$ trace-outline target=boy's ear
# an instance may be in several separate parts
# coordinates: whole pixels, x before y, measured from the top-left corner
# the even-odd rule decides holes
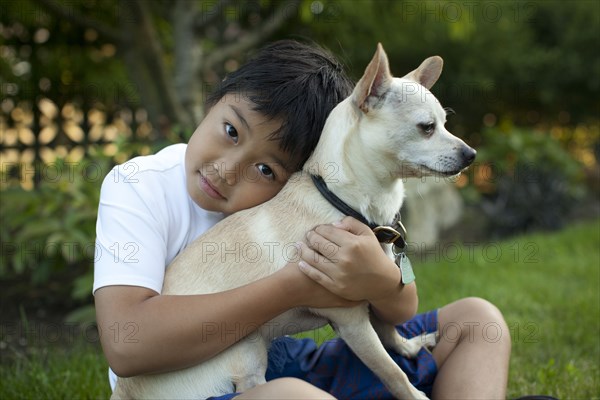
[[[389,88],[393,78],[389,70],[389,65],[387,56],[381,44],[378,43],[376,51],[371,61],[368,65],[362,77],[357,84],[352,94],[354,104],[366,113],[379,96],[383,95]]]
[[[424,60],[419,67],[405,76],[404,78],[414,81],[429,89],[433,86],[438,79],[441,74],[443,65],[443,59],[438,56],[433,56]]]

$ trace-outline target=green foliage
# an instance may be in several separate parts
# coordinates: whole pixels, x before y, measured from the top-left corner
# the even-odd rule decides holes
[[[284,10],[292,16],[279,31],[267,37],[263,41],[287,37],[307,37],[330,48],[346,61],[353,76],[358,78],[372,55],[377,42],[382,42],[388,52],[393,72],[401,75],[414,68],[427,56],[438,54],[445,59],[445,71],[434,90],[443,103],[457,110],[457,115],[450,123],[452,130],[461,136],[470,135],[478,130],[484,115],[511,116],[520,126],[559,120],[572,124],[596,120],[600,99],[595,95],[600,89],[600,58],[595,50],[600,47],[600,3],[592,0],[565,1],[555,0],[522,1],[518,0],[489,0],[457,2],[433,0],[422,1],[404,0],[316,1],[302,0],[299,6]],[[0,72],[8,84],[5,96],[16,101],[30,101],[41,94],[60,104],[71,101],[90,103],[98,101],[108,106],[139,105],[149,111],[151,99],[142,95],[143,88],[131,78],[148,72],[130,69],[125,60],[134,56],[131,50],[119,51],[119,36],[122,22],[133,22],[136,17],[120,2],[114,0],[75,2],[56,1],[69,15],[77,16],[81,26],[66,18],[61,18],[35,0],[0,3],[0,39],[3,43],[3,55],[0,59]],[[209,23],[195,39],[202,43],[203,57],[209,57],[223,47],[227,39],[243,31],[250,35],[277,16],[279,2],[255,2],[231,1],[216,16],[212,7],[221,2],[202,2],[199,24]],[[161,1],[146,2],[158,39],[152,46],[162,49],[165,64],[171,68],[179,61],[174,53],[177,26],[172,3]],[[211,85],[224,71],[233,69],[247,58],[246,51],[239,51],[201,75]],[[148,85],[157,84],[149,74]],[[88,18],[97,23],[84,26]]]
[[[0,232],[2,251],[0,255],[0,283],[8,286],[1,296],[15,306],[23,304],[39,306],[51,312],[69,312],[65,319],[70,322],[88,322],[95,321],[94,307],[91,303],[93,280],[93,263],[95,252],[96,220],[101,184],[113,166],[142,154],[154,153],[168,145],[183,140],[180,135],[173,133],[150,144],[132,142],[126,135],[118,135],[114,142],[116,149],[109,157],[100,146],[89,146],[87,157],[77,162],[60,159],[50,163],[19,164],[11,163],[12,169],[4,166],[0,180]],[[32,178],[38,181],[34,188],[29,188]],[[189,131],[180,134],[189,136]]]
[[[115,140],[116,152],[109,157],[101,147],[88,147],[89,155],[81,161],[75,162],[58,159],[53,163],[16,164],[11,168],[4,168],[0,177],[0,232],[2,251],[0,255],[0,283],[7,286],[1,296],[11,300],[7,303],[17,306],[23,303],[35,307],[39,306],[51,312],[68,312],[65,318],[70,322],[95,322],[95,312],[91,301],[93,281],[93,263],[95,252],[96,220],[101,184],[113,165],[126,161],[141,154],[153,153],[170,144],[181,141],[188,132],[174,133],[149,145],[132,141],[120,134]],[[33,175],[39,182],[32,190],[28,186]]]
[[[518,174],[517,167],[518,163],[533,165],[537,168],[561,172],[572,185],[571,190],[577,191],[582,178],[582,166],[548,131],[524,129],[510,126],[505,129],[489,128],[483,131],[482,149],[478,153],[478,161],[493,164],[494,169],[498,171],[498,175]]]
[[[572,124],[597,120],[600,99],[593,95],[600,90],[600,58],[594,49],[600,48],[600,3],[593,1],[521,1],[517,0],[460,2],[442,1],[380,0],[374,1],[355,1],[321,2],[324,8],[317,16],[305,11],[301,22],[289,24],[286,32],[305,35],[328,47],[347,63],[354,78],[359,78],[373,53],[377,42],[381,42],[389,55],[392,73],[400,76],[416,68],[424,58],[437,54],[444,59],[444,72],[432,90],[443,104],[456,110],[457,114],[449,120],[450,130],[462,137],[474,138],[485,115],[492,114],[498,117],[509,116],[520,126],[530,126],[543,122],[550,124],[560,121]],[[314,2],[308,0],[302,4],[308,11]]]
[[[583,194],[583,165],[570,154],[565,147],[546,130],[534,130],[509,126],[505,129],[497,128],[488,128],[483,131],[482,145],[477,157],[478,163],[491,165],[493,173],[490,180],[497,179],[502,176],[509,176],[518,184],[524,184],[528,183],[527,169],[542,170],[561,177],[567,182],[567,191],[576,198]],[[525,169],[520,171],[519,168]]]
[[[490,234],[504,236],[530,230],[543,229],[555,229],[563,226],[568,219],[569,213],[577,204],[577,200],[582,198],[585,193],[585,187],[583,179],[583,167],[549,132],[518,129],[510,127],[506,130],[491,128],[483,132],[483,145],[478,155],[478,165],[475,169],[481,168],[484,172],[483,190],[485,192],[480,205],[489,218]]]
[[[94,161],[71,163],[60,160],[51,164],[37,166],[42,180],[36,190],[26,190],[17,185],[11,185],[1,191],[0,228],[3,249],[0,259],[0,280],[30,280],[24,291],[22,287],[16,288],[26,292],[53,284],[58,288],[57,297],[72,298],[76,300],[88,299],[91,294],[90,284],[95,246],[95,224],[101,183],[109,168],[111,162],[106,158],[99,158]]]
[[[0,70],[7,83],[16,87],[2,93],[2,98],[14,99],[16,103],[23,101],[33,102],[40,94],[60,104],[68,102],[89,105],[99,102],[109,107],[138,105],[140,100],[137,89],[129,81],[123,65],[115,56],[115,46],[101,37],[93,28],[86,29],[70,23],[64,18],[56,18],[35,0],[24,0],[15,2],[1,2],[0,7],[0,40],[5,51],[0,59]],[[71,14],[91,15],[106,22],[109,27],[119,18],[117,2],[111,1],[89,1],[70,3],[59,2]]]

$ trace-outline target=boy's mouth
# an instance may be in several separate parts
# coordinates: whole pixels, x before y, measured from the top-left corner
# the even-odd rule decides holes
[[[206,193],[209,197],[220,200],[222,200],[226,199],[208,179],[203,175],[201,171],[198,171],[199,177],[199,185],[202,191]]]

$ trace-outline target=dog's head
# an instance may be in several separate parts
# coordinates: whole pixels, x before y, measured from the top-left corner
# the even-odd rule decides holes
[[[441,75],[443,60],[437,56],[426,58],[419,67],[402,78],[396,78],[391,75],[387,56],[380,43],[374,56],[352,94],[351,100],[358,114],[359,134],[365,136],[361,141],[384,157],[379,159],[396,178],[417,177],[432,175],[452,176],[458,174],[475,160],[476,151],[454,136],[444,126],[446,119],[446,112],[439,102],[429,90]]]

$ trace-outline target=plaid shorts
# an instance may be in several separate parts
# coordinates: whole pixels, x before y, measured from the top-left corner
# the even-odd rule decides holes
[[[292,377],[302,379],[340,399],[393,399],[393,397],[377,377],[357,358],[344,341],[338,338],[326,341],[319,346],[311,339],[297,339],[289,337],[281,337],[273,341],[268,356],[268,368],[266,374],[266,381],[284,377]],[[430,396],[437,368],[434,358],[429,351],[422,348],[416,358],[409,359],[390,351],[391,356],[407,375],[413,385]],[[423,334],[436,333],[438,328],[437,309],[417,316],[396,328],[404,337],[409,338]],[[239,393],[232,393],[210,399],[216,400],[230,400]]]

